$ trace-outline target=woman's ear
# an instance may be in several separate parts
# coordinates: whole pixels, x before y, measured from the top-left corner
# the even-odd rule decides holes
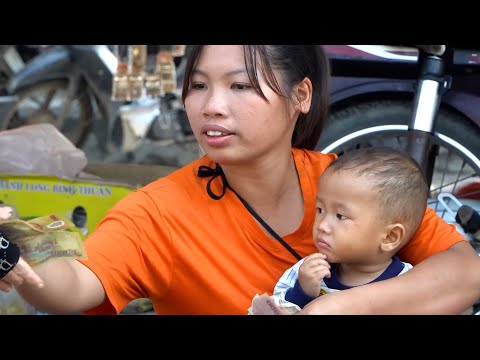
[[[313,87],[311,81],[308,77],[305,77],[300,84],[296,87],[296,94],[295,109],[303,114],[308,113],[310,109],[313,90]]]
[[[381,250],[386,252],[390,252],[399,250],[399,249],[402,244],[405,237],[405,229],[404,225],[399,223],[394,223],[396,224],[391,224],[387,226],[385,234],[380,245]]]

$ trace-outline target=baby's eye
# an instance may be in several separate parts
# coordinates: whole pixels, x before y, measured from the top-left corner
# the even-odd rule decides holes
[[[238,90],[246,90],[251,88],[253,87],[249,84],[246,84],[236,83],[231,85],[232,88]]]
[[[341,220],[345,220],[349,218],[348,217],[344,215],[340,214],[338,214],[336,215],[337,219]]]
[[[319,207],[316,208],[318,213],[321,214],[323,211],[323,209]]]

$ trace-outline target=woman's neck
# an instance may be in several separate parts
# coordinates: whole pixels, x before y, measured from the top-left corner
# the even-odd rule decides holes
[[[256,203],[264,205],[270,204],[273,205],[288,191],[290,191],[298,185],[298,177],[296,172],[295,163],[292,155],[274,162],[268,161],[258,161],[254,164],[250,163],[244,166],[238,165],[231,166],[227,165],[222,165],[223,171],[231,188],[246,201],[253,206]]]
[[[253,166],[251,164],[247,167],[233,166],[222,166],[226,177],[229,184],[242,199],[244,199],[265,222],[281,236],[284,236],[293,232],[299,227],[302,221],[304,213],[304,208],[302,192],[293,157],[290,152],[290,157],[283,157],[284,161],[267,162]],[[269,236],[265,229],[267,236]]]

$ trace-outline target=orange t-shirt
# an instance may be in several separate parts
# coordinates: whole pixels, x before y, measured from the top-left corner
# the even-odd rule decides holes
[[[286,269],[298,262],[278,241],[266,235],[252,216],[232,191],[228,190],[220,200],[214,200],[207,194],[206,185],[210,177],[198,177],[197,172],[200,165],[216,167],[206,156],[129,194],[115,205],[98,225],[96,230],[84,241],[89,259],[80,261],[92,270],[100,279],[105,289],[108,299],[104,304],[85,313],[119,313],[132,299],[150,297],[157,313],[162,314],[246,314],[255,294],[272,293],[274,286]],[[312,236],[315,213],[315,202],[318,178],[335,156],[306,150],[292,149],[304,199],[304,216],[300,228],[283,238],[301,257],[316,251]],[[429,208],[417,234],[401,252],[402,260],[415,264],[427,257],[465,239],[458,233],[453,225],[448,225],[438,218]],[[218,176],[212,182],[212,190],[218,195],[221,191],[221,180]]]

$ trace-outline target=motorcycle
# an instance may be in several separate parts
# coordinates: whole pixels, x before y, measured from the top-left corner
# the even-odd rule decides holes
[[[10,78],[6,86],[6,95],[0,98],[0,130],[15,128],[24,125],[49,122],[54,125],[75,145],[80,148],[87,145],[87,140],[94,143],[100,153],[99,160],[122,159],[126,156],[118,156],[135,150],[147,137],[153,140],[169,136],[178,139],[190,134],[183,115],[183,108],[174,93],[157,99],[141,99],[133,101],[112,101],[112,84],[114,75],[117,69],[118,60],[114,52],[114,46],[102,45],[54,45],[41,52],[14,74]],[[177,63],[177,77],[182,76],[183,63],[181,58]]]

